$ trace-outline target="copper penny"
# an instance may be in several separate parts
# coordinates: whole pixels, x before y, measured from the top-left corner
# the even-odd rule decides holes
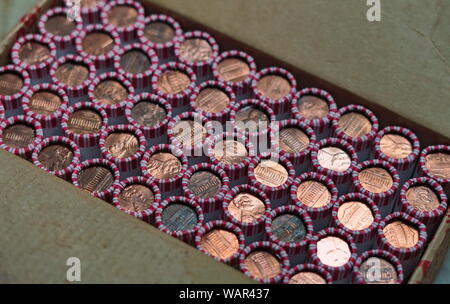
[[[382,193],[388,191],[393,185],[393,178],[389,172],[382,168],[376,167],[371,167],[373,168],[368,168],[361,171],[358,175],[359,180],[362,186],[367,190],[373,193]]]
[[[79,134],[91,134],[98,133],[101,129],[102,123],[102,119],[100,115],[94,111],[90,110],[78,110],[71,115],[68,122],[68,129],[72,132]]]
[[[67,62],[57,68],[55,75],[57,79],[66,85],[71,87],[75,87],[81,85],[88,79],[89,75],[89,69],[85,65],[72,62]]]
[[[189,206],[181,204],[171,204],[164,209],[162,215],[162,220],[165,226],[171,231],[181,231],[194,229],[198,221],[198,217],[196,212]]]
[[[174,128],[173,126],[174,135],[180,144],[181,143],[184,146],[191,146],[202,143],[206,139],[207,133],[206,129],[199,123],[195,121],[191,120],[182,120],[174,124]]]
[[[363,277],[365,282],[369,284],[395,284],[397,280],[397,272],[392,264],[384,259],[376,257],[370,257],[362,263],[359,269]]]
[[[98,102],[102,104],[118,104],[123,101],[127,99],[129,93],[126,87],[123,86],[120,82],[113,80],[104,80],[97,85],[94,90],[94,95]]]
[[[19,93],[22,88],[24,84],[23,78],[14,73],[5,72],[5,73],[0,74],[0,95],[9,96]]]
[[[119,203],[121,207],[130,212],[142,212],[151,208],[155,200],[154,194],[151,189],[146,186],[139,184],[132,184],[123,189],[119,196]]]
[[[111,11],[109,13],[107,18],[108,18],[109,23],[116,27],[125,27],[132,26],[136,23],[138,16],[138,12],[135,7],[124,5],[119,5],[114,7],[113,7]]]
[[[297,216],[290,214],[283,214],[274,218],[272,222],[272,231],[274,236],[279,240],[285,242],[299,242],[303,240],[306,234],[306,228],[301,218]]]
[[[287,181],[288,177],[288,173],[284,166],[280,164],[270,160],[264,160],[254,169],[255,178],[261,183],[270,187],[277,187],[283,185]]]
[[[304,182],[303,182],[298,186],[297,193],[297,198],[304,204],[309,207],[314,208],[320,208],[325,206],[330,203],[331,199],[331,193],[325,185],[320,182],[309,180]]]
[[[369,119],[365,116],[359,113],[354,112],[350,112],[341,116],[338,123],[341,130],[347,135],[353,138],[361,137],[369,133],[372,129],[372,125]]]
[[[25,148],[29,145],[32,144],[35,138],[35,132],[34,128],[24,124],[15,124],[8,127],[4,130],[3,135],[3,141],[8,147],[15,148]]]
[[[374,218],[371,209],[365,204],[361,202],[354,201],[350,201],[343,204],[339,207],[337,216],[342,225],[351,230],[355,231],[359,230],[363,230],[371,226],[374,221]]]
[[[247,107],[240,108],[236,114],[235,119],[238,122],[242,122],[247,126],[240,126],[240,124],[235,125],[242,131],[245,131],[242,129],[248,129],[252,131],[253,128],[256,133],[259,122],[269,122],[269,117],[262,111],[252,106],[247,106]],[[254,125],[252,125],[248,124],[250,123]]]
[[[349,155],[343,150],[339,148],[335,147],[326,147],[319,150],[317,158],[320,165],[324,168],[338,172],[344,172],[351,167],[351,159]]]
[[[171,70],[164,72],[158,80],[158,88],[167,94],[177,94],[182,92],[189,87],[191,83],[191,79],[184,73],[179,71]]]
[[[281,99],[289,94],[292,88],[289,82],[283,77],[275,75],[269,75],[263,77],[259,80],[257,84],[257,88],[262,94],[265,97],[275,100]]]
[[[100,32],[93,32],[86,35],[82,42],[82,49],[88,54],[96,56],[104,55],[108,53],[114,49],[115,45],[114,39],[110,35],[106,33]]]
[[[413,151],[412,144],[408,139],[403,136],[395,134],[387,134],[381,138],[380,143],[380,148],[383,153],[389,157],[396,159],[403,159],[409,156]]]
[[[433,211],[439,207],[440,202],[437,196],[433,190],[427,186],[416,186],[411,188],[406,191],[406,196],[408,203],[418,210],[422,212],[429,212]]]
[[[65,36],[69,35],[74,31],[76,27],[75,23],[65,16],[63,15],[56,15],[54,16],[49,18],[45,24],[45,29],[51,34],[58,36]]]
[[[209,113],[217,113],[221,112],[227,108],[230,102],[230,98],[222,90],[214,88],[204,88],[199,94],[195,101],[196,105],[202,110]]]
[[[236,235],[229,231],[222,229],[213,229],[204,235],[201,239],[200,243],[203,249],[213,256],[222,259],[226,259],[230,258],[234,255],[239,251],[239,241]]]
[[[252,252],[246,257],[244,262],[248,270],[252,276],[258,279],[269,279],[275,277],[281,273],[281,264],[279,260],[274,255],[270,253],[265,251],[258,250]]]
[[[317,242],[317,255],[321,262],[326,265],[334,267],[339,267],[345,265],[351,257],[351,252],[349,246],[347,242],[338,237],[332,236],[328,236],[321,239]]]
[[[219,161],[225,164],[232,165],[239,164],[243,162],[247,157],[248,153],[247,149],[244,144],[238,141],[232,140],[221,140],[215,144],[213,152],[214,157]]]
[[[152,102],[146,101],[141,101],[133,107],[131,111],[131,115],[134,120],[139,124],[146,127],[150,127],[155,126],[163,122],[167,115],[166,109],[158,104]]]
[[[321,119],[325,117],[329,114],[329,108],[328,103],[324,100],[318,97],[310,95],[301,97],[298,103],[299,114],[307,120]]]
[[[395,221],[388,224],[384,227],[383,232],[388,242],[393,246],[397,248],[410,248],[416,245],[419,239],[419,234],[418,230],[411,226],[401,221]]]
[[[108,136],[105,141],[105,145],[106,149],[110,152],[113,157],[118,158],[125,158],[133,156],[137,152],[139,148],[139,143],[138,139],[135,135],[128,133],[116,132],[118,133],[113,133]]]
[[[61,99],[58,95],[48,91],[42,91],[36,93],[32,96],[30,100],[29,105],[30,110],[38,114],[45,115],[50,115],[54,113],[61,105]]]
[[[98,0],[81,0],[81,6],[84,8],[93,8],[97,6],[98,2]]]
[[[120,63],[121,66],[126,72],[134,74],[138,74],[143,73],[150,69],[151,65],[150,59],[149,58],[146,54],[141,51],[137,50],[131,50],[122,55]]]
[[[438,178],[449,179],[450,179],[450,154],[444,153],[434,153],[432,154],[428,154],[426,157],[426,161],[425,165],[432,175]]]
[[[325,279],[320,275],[314,272],[303,271],[296,274],[291,277],[288,283],[289,284],[327,284]]]
[[[220,178],[214,174],[210,172],[206,171],[200,171],[193,174],[190,178],[187,185],[188,188],[195,196],[203,199],[212,198],[216,196],[219,193],[222,186],[222,182]]]
[[[224,81],[231,82],[239,82],[245,80],[250,74],[250,68],[248,64],[244,61],[239,59],[233,58],[228,58],[221,61],[218,65],[218,72],[220,76]]]
[[[253,195],[248,193],[240,193],[229,203],[228,210],[232,217],[241,222],[247,223],[251,223],[255,222],[263,216],[266,210],[265,204],[260,199]]]
[[[193,38],[191,39],[187,39],[181,43],[180,48],[180,59],[189,62],[197,62],[206,61],[210,59],[213,53],[212,48],[206,40],[198,38]]]
[[[310,141],[308,136],[301,130],[297,128],[293,127],[283,128],[280,132],[280,146],[283,151],[290,153],[298,153],[304,151],[309,145]]]
[[[162,152],[163,153],[158,153],[153,155],[148,162],[147,170],[150,175],[158,179],[167,179],[176,177],[180,172],[182,168],[182,164],[179,159],[170,153],[166,153]]]
[[[27,42],[20,48],[19,53],[19,59],[23,62],[27,64],[33,65],[41,63],[50,58],[51,54],[50,49],[46,46],[43,44],[36,42]]]
[[[168,24],[164,22],[153,22],[146,25],[144,30],[144,34],[146,38],[150,41],[154,43],[164,43],[169,42],[173,40],[175,36],[175,32],[173,28]]]
[[[102,166],[92,166],[82,170],[79,175],[78,182],[81,188],[89,192],[101,192],[106,190],[112,186],[114,182],[114,176],[110,169],[108,169]]]
[[[52,171],[57,171],[62,170],[68,167],[71,163],[73,159],[74,154],[72,150],[68,147],[63,145],[53,144],[55,145],[50,145],[45,148],[39,153],[38,158],[40,162],[47,170]]]

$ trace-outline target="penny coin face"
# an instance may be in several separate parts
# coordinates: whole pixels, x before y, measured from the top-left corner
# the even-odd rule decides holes
[[[229,203],[228,210],[232,217],[241,222],[247,223],[251,223],[255,222],[263,216],[266,210],[265,205],[259,198],[251,194],[247,193],[240,193]]]
[[[3,133],[3,141],[8,147],[15,148],[25,148],[29,145],[32,144],[35,139],[35,132],[34,128],[24,124],[15,124],[6,128]]]
[[[56,94],[52,92],[48,91],[41,91],[34,94],[31,98],[29,102],[29,106],[30,110],[37,114],[44,115],[50,115],[54,113],[61,105],[62,101],[60,97]]]
[[[250,68],[248,64],[244,61],[239,59],[233,58],[228,58],[221,61],[218,65],[218,72],[220,76],[224,81],[236,83],[245,80],[250,74]]]
[[[324,168],[338,172],[344,172],[351,167],[351,159],[349,155],[343,150],[339,148],[335,147],[326,147],[319,150],[317,158],[320,165]]]
[[[108,18],[109,23],[116,27],[124,27],[133,26],[137,21],[138,16],[138,12],[134,7],[130,6],[123,5],[120,5],[113,7],[111,11],[109,13],[107,18]]]
[[[259,122],[269,122],[269,116],[258,108],[252,106],[248,106],[242,108],[237,111],[235,118],[236,122],[241,122],[246,125],[244,126],[240,124],[236,124],[236,127],[241,131],[245,131],[246,128],[251,132],[257,132],[259,128]]]
[[[306,228],[302,220],[298,217],[294,215],[290,214],[284,214],[274,218],[272,222],[272,231],[275,237],[279,240],[285,242],[299,242],[303,240],[306,234]]]
[[[99,56],[104,55],[108,53],[114,49],[115,45],[114,39],[110,35],[106,33],[100,32],[93,32],[86,35],[82,42],[82,48],[87,54],[95,56]]]
[[[211,198],[215,197],[220,191],[222,184],[221,179],[213,173],[206,171],[200,171],[193,174],[189,180],[187,186],[192,193],[197,197],[204,199]]]
[[[169,42],[173,40],[175,36],[175,32],[173,28],[168,24],[164,22],[151,22],[145,26],[144,33],[145,37],[150,41],[154,43],[165,43]]]
[[[351,252],[347,242],[338,237],[329,236],[323,238],[317,242],[317,255],[323,264],[334,267],[339,267],[345,265],[351,257]]]
[[[101,129],[102,123],[102,119],[100,115],[96,112],[91,110],[78,110],[73,113],[70,117],[68,123],[68,127],[70,131],[79,134],[91,134],[98,133]]]
[[[362,186],[367,190],[373,193],[382,193],[387,191],[392,188],[393,184],[393,179],[390,173],[386,170],[382,168],[377,167],[368,168],[363,170],[358,174],[358,178]]]
[[[98,2],[98,0],[81,0],[81,6],[84,8],[93,8],[97,6]]]
[[[82,170],[79,175],[78,180],[79,185],[82,189],[92,193],[93,192],[101,192],[106,190],[112,186],[114,182],[114,176],[110,169],[100,166],[93,166]]]
[[[268,252],[264,251],[257,250],[252,252],[246,257],[244,262],[248,270],[252,276],[258,279],[269,279],[275,277],[281,273],[281,264],[279,260],[272,254]]]
[[[181,231],[194,229],[198,221],[198,217],[196,212],[189,206],[181,204],[171,204],[164,209],[162,213],[162,220],[165,226],[171,231]]]
[[[88,79],[89,75],[89,69],[85,65],[72,62],[67,62],[57,68],[55,75],[57,79],[66,85],[71,87],[75,87],[81,85]]]
[[[289,94],[292,88],[289,82],[283,77],[275,75],[269,75],[263,77],[259,80],[257,84],[257,88],[262,94],[265,97],[275,100],[281,99]]]
[[[0,74],[0,95],[9,96],[19,93],[22,88],[24,84],[22,77],[14,73],[5,72]]]
[[[222,90],[214,88],[204,88],[199,94],[195,102],[197,106],[202,110],[209,113],[217,113],[221,112],[226,109],[229,105],[230,99],[227,94],[225,94]]]
[[[113,133],[109,135],[106,139],[105,144],[106,149],[110,152],[113,157],[118,158],[125,158],[133,156],[139,149],[139,143],[138,139],[135,135],[128,133],[116,132],[118,133]]]
[[[350,201],[343,204],[339,207],[338,212],[338,218],[341,223],[347,228],[354,231],[363,230],[371,226],[374,220],[373,215],[369,207],[365,204],[361,202],[354,201]]]
[[[105,105],[110,104],[115,105],[113,104],[118,104],[127,99],[129,93],[126,87],[123,86],[120,82],[113,80],[104,80],[97,85],[94,90],[94,95],[98,102]]]
[[[280,164],[270,160],[264,160],[254,169],[255,178],[261,183],[270,187],[277,187],[283,185],[287,181],[288,177],[288,173],[284,166]]]
[[[191,83],[191,79],[184,73],[179,71],[170,70],[164,72],[161,76],[158,81],[158,88],[167,94],[176,94],[181,93],[189,87]]]
[[[320,98],[312,95],[306,95],[299,99],[298,104],[299,114],[307,120],[321,119],[325,117],[329,114],[329,107],[327,102]]]
[[[190,38],[192,39],[187,39],[181,43],[180,48],[180,59],[184,61],[191,62],[191,63],[196,62],[208,61],[211,57],[213,53],[212,47],[210,45],[206,40],[197,38]]]
[[[191,120],[181,120],[175,124],[173,129],[175,138],[177,139],[180,144],[187,147],[196,145],[201,143],[206,139],[207,133],[206,129],[199,123],[195,121]]]
[[[280,132],[280,146],[283,151],[290,153],[298,153],[304,151],[309,146],[310,142],[309,137],[301,130],[297,128],[293,127],[289,127],[287,128],[283,128]]]
[[[154,194],[151,189],[146,186],[139,184],[132,184],[123,189],[119,196],[119,203],[121,207],[130,212],[142,212],[151,208],[155,200]]]
[[[313,272],[303,271],[305,272],[300,272],[291,277],[288,283],[289,284],[327,284],[325,279],[320,275],[314,272]]]
[[[203,249],[213,256],[222,259],[226,259],[230,258],[234,255],[239,251],[239,242],[237,236],[233,233],[229,231],[222,229],[213,229],[207,233],[202,237],[200,242]]]
[[[68,167],[71,163],[73,159],[74,154],[72,150],[68,147],[63,145],[55,144],[54,145],[50,145],[45,148],[39,153],[38,158],[40,162],[47,170],[52,171],[57,171],[62,170]]]
[[[167,179],[176,177],[180,173],[182,169],[182,164],[180,160],[172,154],[163,152],[161,153],[157,153],[152,156],[148,162],[147,170],[150,175],[158,179]]]
[[[400,135],[394,134],[387,134],[381,138],[380,143],[380,148],[383,153],[387,156],[396,159],[403,159],[409,156],[413,152],[413,148],[411,142],[405,137]]]
[[[411,226],[401,221],[395,221],[388,224],[384,227],[383,232],[388,242],[393,246],[397,248],[410,248],[416,245],[419,239],[419,234],[418,230]]]
[[[132,108],[131,114],[132,118],[139,124],[146,127],[151,127],[156,126],[163,122],[167,115],[166,110],[161,105],[148,101],[141,101]]]
[[[69,35],[74,31],[76,27],[75,23],[65,16],[63,15],[56,15],[51,17],[50,17],[45,24],[45,28],[49,33],[54,35],[57,36],[61,36],[61,37]]]
[[[232,165],[239,164],[243,162],[247,158],[248,154],[247,149],[244,144],[238,141],[232,140],[222,140],[217,142],[214,147],[213,154],[217,160],[225,164]]]
[[[143,73],[150,69],[151,65],[151,63],[149,57],[141,51],[137,50],[130,50],[122,55],[120,63],[121,66],[126,72],[134,74],[138,74]]]
[[[389,262],[384,259],[376,257],[370,257],[362,263],[359,269],[366,283],[371,284],[395,284],[397,280],[397,273],[394,266]]]
[[[422,212],[429,212],[433,211],[439,207],[440,203],[438,197],[432,189],[427,186],[416,186],[411,188],[406,191],[406,196],[408,203],[418,210]]]
[[[430,172],[434,177],[446,179],[450,179],[450,154],[444,153],[434,153],[432,154],[428,154],[426,157],[426,161],[425,165]]]
[[[41,43],[35,42],[27,42],[20,48],[19,53],[19,60],[27,64],[33,65],[41,63],[47,60],[51,55],[50,49],[45,45]]]
[[[350,112],[341,116],[338,123],[341,130],[347,135],[353,138],[361,137],[369,133],[372,129],[372,125],[369,119],[365,116],[359,113],[354,112]]]
[[[304,182],[303,182],[298,186],[297,193],[297,198],[304,204],[309,207],[314,208],[320,208],[325,206],[329,204],[331,200],[331,193],[325,185],[320,182],[309,180]]]

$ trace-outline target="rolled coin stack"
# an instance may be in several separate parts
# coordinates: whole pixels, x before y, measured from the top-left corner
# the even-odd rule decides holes
[[[80,12],[82,21],[85,25],[89,24],[98,23],[100,22],[100,14],[101,8],[105,6],[107,1],[105,0],[81,0],[80,3]],[[68,7],[72,12],[70,15],[76,18],[76,12],[77,10],[75,6],[76,1],[70,0],[65,0],[66,7]]]
[[[404,279],[403,268],[400,262],[396,256],[386,251],[375,249],[374,250],[366,251],[358,257],[355,263],[353,271],[353,284],[402,284]]]
[[[424,176],[432,178],[436,180],[443,188],[448,197],[450,194],[450,146],[446,145],[436,145],[427,147],[421,152],[418,165],[417,170],[416,176]]]
[[[332,278],[331,274],[322,267],[316,265],[314,264],[308,263],[306,264],[301,264],[297,265],[289,270],[283,279],[283,284],[332,284]]]
[[[11,116],[22,114],[21,101],[22,96],[30,89],[31,82],[31,78],[26,70],[18,66],[12,65],[7,65],[0,68],[0,101],[8,112],[13,114]]]

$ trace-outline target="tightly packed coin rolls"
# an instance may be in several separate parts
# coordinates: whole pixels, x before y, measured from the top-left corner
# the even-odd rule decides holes
[[[353,283],[358,284],[402,284],[404,279],[403,268],[400,262],[396,256],[386,251],[376,249],[367,251],[360,255],[356,261],[353,272]]]

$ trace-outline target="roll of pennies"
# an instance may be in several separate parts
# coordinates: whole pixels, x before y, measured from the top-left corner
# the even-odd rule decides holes
[[[375,159],[362,162],[355,167],[352,176],[352,191],[363,193],[371,198],[380,210],[383,219],[387,214],[391,213],[395,206],[398,197],[397,194],[399,188],[400,182],[399,176],[397,170],[389,163],[382,160]]]
[[[75,142],[65,137],[59,136],[52,137],[48,137],[35,147],[32,154],[32,162],[38,167],[51,174],[66,180],[70,181],[73,170],[79,165],[81,154],[79,149]]]
[[[11,57],[12,61],[15,65],[19,66],[27,71],[33,80],[40,80],[48,76],[51,65],[56,59],[57,53],[57,49],[55,44],[49,37],[36,34],[27,34],[26,36],[20,37],[12,47],[11,50]]]
[[[72,174],[72,184],[81,189],[88,192],[92,195],[109,203],[111,200],[115,188],[120,181],[120,171],[114,163],[108,160],[96,158],[98,159],[93,159],[87,160],[79,164],[74,170]]]
[[[0,68],[0,101],[8,112],[15,112],[22,111],[21,106],[21,99],[24,94],[29,90],[31,83],[31,79],[28,72],[24,69],[18,66],[12,65],[7,65]]]
[[[333,284],[345,284],[350,283],[353,266],[357,257],[357,249],[351,234],[348,233],[341,229],[331,227],[322,230],[312,237],[309,249],[309,254],[311,262],[323,268],[331,274]]]
[[[170,16],[162,14],[153,14],[146,17],[144,21],[144,25],[138,29],[137,34],[138,32],[139,41],[155,50],[158,56],[161,61],[166,61],[175,59],[174,46],[175,48],[175,41],[181,37],[183,33],[183,31],[179,23],[175,19]]]
[[[0,101],[0,124],[5,118],[5,110],[2,103]]]
[[[408,280],[410,275],[417,266],[421,255],[426,245],[427,237],[426,226],[419,220],[405,213],[399,212],[395,212],[390,214],[381,221],[378,228],[378,236],[377,241],[378,249],[385,250],[397,257],[403,266],[404,274],[404,279]]]
[[[138,90],[146,89],[150,88],[152,73],[157,69],[159,61],[155,51],[148,46],[140,43],[132,43],[134,44],[129,44],[121,48],[117,53],[114,59],[114,67],[120,74],[124,74],[128,80],[132,83],[133,87]]]
[[[0,148],[28,160],[31,158],[32,153],[35,148],[43,139],[43,132],[40,122],[29,116],[20,115],[18,116],[13,116],[8,119],[1,121],[0,128]]]
[[[263,242],[255,242],[249,245],[240,253],[239,260],[239,267],[242,272],[249,277],[260,283],[267,284],[272,284],[281,283],[282,279],[289,269],[290,265],[288,256],[285,250],[280,245],[265,241]]]
[[[447,195],[450,195],[450,146],[442,145],[436,145],[434,146],[429,146],[422,150],[420,154],[419,163],[418,163],[416,176],[423,176],[432,178],[436,180],[443,188]]]
[[[100,22],[100,14],[101,8],[105,6],[107,1],[105,0],[80,0],[80,12],[82,21],[84,25],[92,24]],[[65,0],[65,5],[71,12],[71,16],[75,14],[77,10],[74,6],[74,2],[71,0]],[[76,15],[72,17],[76,17]]]
[[[196,232],[204,225],[204,216],[201,207],[194,200],[184,197],[172,196],[161,203],[155,211],[155,224],[158,229],[178,239],[191,245],[194,245]]]
[[[243,232],[238,226],[233,224],[233,223],[220,220],[215,221],[210,221],[203,225],[195,234],[195,245],[197,249],[220,262],[227,264],[234,267],[238,266],[239,252],[245,248],[245,238]]]
[[[332,95],[328,92],[324,90],[316,88],[304,88],[295,95],[291,102],[291,111],[295,119],[301,120],[310,126],[315,131],[316,135],[319,140],[331,136],[331,123],[337,116],[338,108]]]
[[[113,193],[112,202],[116,208],[134,217],[150,223],[153,219],[154,212],[161,202],[161,193],[159,187],[150,179],[140,176],[132,176],[118,183]]]
[[[400,262],[396,256],[386,251],[375,249],[362,253],[357,259],[353,271],[353,284],[402,284],[404,280],[403,268]]]
[[[290,268],[286,275],[284,276],[283,280],[283,284],[331,284],[332,280],[331,274],[322,267],[309,263],[304,264],[299,264],[294,267]]]
[[[231,87],[236,95],[239,99],[250,97],[250,93],[252,92],[251,87],[252,78],[256,73],[257,68],[255,60],[245,52],[236,50],[222,52],[214,61],[212,67],[212,71],[215,79],[221,81],[225,82],[226,85]]]

